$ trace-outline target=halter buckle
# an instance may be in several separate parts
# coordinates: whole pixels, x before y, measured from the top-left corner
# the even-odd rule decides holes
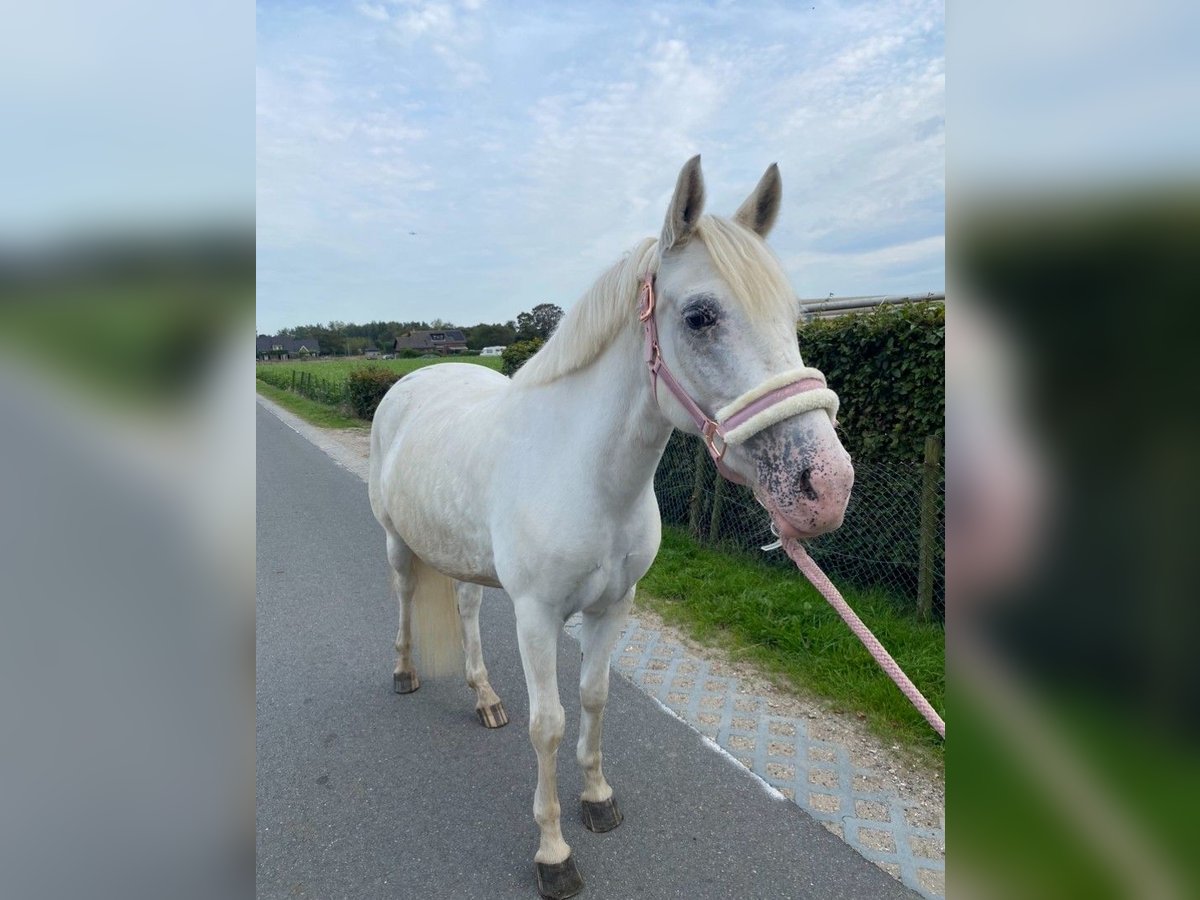
[[[654,314],[655,308],[655,298],[653,288],[653,281],[651,275],[647,275],[643,283],[639,300],[643,304],[638,316],[639,322],[645,323]]]
[[[728,446],[721,435],[721,445],[718,451],[716,444],[716,438],[720,435],[718,423],[707,419],[702,429],[702,436],[713,460],[720,463]]]

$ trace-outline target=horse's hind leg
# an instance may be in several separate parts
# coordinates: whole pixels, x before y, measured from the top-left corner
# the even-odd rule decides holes
[[[397,659],[393,677],[393,688],[396,693],[405,694],[414,692],[421,686],[412,659],[412,610],[415,582],[412,573],[413,554],[399,537],[389,532],[387,539],[388,559],[393,571],[392,580],[399,607],[399,625],[395,643]]]
[[[461,618],[465,656],[465,673],[467,682],[476,695],[476,712],[482,724],[489,728],[498,728],[508,723],[508,718],[500,700],[490,684],[486,667],[483,659],[479,626],[479,618],[483,589],[480,585],[457,581],[455,585],[459,613]]]
[[[612,790],[603,773],[602,766],[601,737],[603,714],[609,691],[611,652],[625,625],[634,595],[632,587],[624,598],[598,615],[584,613],[582,617],[581,640],[583,655],[580,684],[581,712],[577,758],[584,775],[584,786],[581,796],[582,816],[585,827],[594,832],[607,832],[617,827],[622,821]]]

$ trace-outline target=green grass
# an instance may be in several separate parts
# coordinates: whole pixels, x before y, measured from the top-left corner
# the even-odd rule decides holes
[[[342,414],[337,408],[313,401],[290,391],[275,387],[260,380],[256,380],[256,390],[260,394],[314,425],[322,427],[342,429],[369,427],[369,423],[357,418]]]
[[[463,356],[463,357],[439,357],[435,359],[421,359],[367,360],[362,357],[305,361],[288,360],[257,364],[258,371],[267,368],[274,370],[291,370],[311,372],[315,376],[337,382],[345,382],[351,370],[369,366],[386,369],[403,375],[428,365],[455,362],[481,365],[499,371],[501,366],[502,357]]]
[[[699,641],[730,650],[800,690],[830,699],[834,708],[859,714],[877,734],[911,749],[926,760],[941,758],[942,742],[870,656],[842,620],[797,571],[767,567],[752,559],[698,546],[683,530],[664,526],[662,547],[654,564],[639,586],[638,600]],[[918,622],[883,594],[858,592],[840,585],[846,599],[934,706],[944,716],[945,665],[944,660],[945,632],[943,626]]]

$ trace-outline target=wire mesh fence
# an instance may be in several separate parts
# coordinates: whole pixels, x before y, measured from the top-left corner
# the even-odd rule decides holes
[[[865,590],[880,590],[917,615],[941,617],[944,613],[945,476],[941,461],[928,456],[925,461],[855,461],[855,484],[843,525],[836,531],[805,543],[811,555],[835,581],[843,581]],[[793,565],[782,551],[764,553],[760,548],[774,541],[767,514],[747,488],[725,481],[716,472],[700,439],[677,433],[671,439],[656,474],[655,487],[664,523],[684,528],[702,545],[730,553],[757,556],[772,564],[789,568]]]
[[[287,368],[261,367],[256,371],[256,378],[276,387],[292,391],[312,400],[332,406],[339,406],[347,401],[348,397],[346,382],[319,376],[310,371]]]

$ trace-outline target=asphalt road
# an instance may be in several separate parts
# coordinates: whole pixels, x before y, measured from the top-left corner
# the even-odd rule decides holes
[[[531,815],[536,761],[526,732],[528,707],[510,603],[503,592],[487,590],[481,618],[486,663],[512,723],[492,732],[479,726],[471,694],[462,680],[425,680],[414,695],[392,693],[396,612],[390,592],[382,532],[370,512],[365,484],[259,406],[257,429],[257,895],[261,898],[537,898],[533,862],[538,832]],[[772,798],[746,773],[706,746],[695,733],[614,672],[605,723],[605,769],[626,819],[617,830],[600,836],[584,830],[577,812],[581,778],[573,756],[578,724],[578,645],[564,635],[560,644],[560,680],[568,726],[558,758],[564,832],[587,886],[581,898],[916,898],[789,802]]]

